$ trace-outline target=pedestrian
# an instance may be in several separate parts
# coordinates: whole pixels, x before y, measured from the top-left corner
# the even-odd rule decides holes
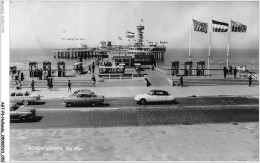
[[[223,69],[224,77],[225,79],[226,77],[227,71],[227,67],[225,65]]]
[[[39,79],[42,80],[43,71],[44,70],[40,69],[39,74]]]
[[[24,75],[22,71],[21,73],[21,81],[25,80],[24,79]]]
[[[47,85],[49,91],[50,89],[50,79],[48,77],[47,81]]]
[[[52,92],[53,84],[53,78],[50,78],[50,89]]]
[[[93,61],[92,68],[93,73],[94,75],[95,67],[94,63]]]
[[[68,92],[71,92],[71,84],[69,79],[68,84]]]
[[[236,79],[237,70],[235,66],[234,71],[234,78]]]
[[[35,73],[37,75],[34,75],[38,78],[36,79],[39,79],[39,70],[37,69],[36,68]]]
[[[81,74],[83,71],[83,66],[81,64],[80,69]]]
[[[91,66],[89,64],[89,73],[91,73]]]
[[[252,84],[252,75],[250,73],[249,80],[249,88]]]
[[[231,65],[230,64],[229,71],[230,69],[230,74],[232,74],[233,70],[232,72],[233,69]]]
[[[34,80],[32,80],[31,85],[32,91],[35,91],[34,84]]]
[[[180,78],[180,82],[178,86],[179,88],[180,84],[183,88],[183,76],[181,74]]]
[[[19,81],[15,81],[15,85],[16,85],[15,89],[17,90],[21,89],[21,85],[17,82]]]
[[[91,79],[93,80],[93,85],[95,85],[96,81],[96,79],[94,75],[93,76]]]

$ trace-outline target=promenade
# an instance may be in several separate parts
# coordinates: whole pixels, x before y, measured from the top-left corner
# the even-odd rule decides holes
[[[87,74],[75,77],[64,77],[60,78],[56,77],[54,79],[54,87],[52,91],[48,90],[46,85],[47,81],[43,80],[37,80],[35,77],[35,89],[37,90],[32,93],[36,94],[40,94],[42,99],[63,98],[69,94],[68,90],[67,85],[68,80],[71,80],[72,86],[72,92],[79,89],[89,89],[97,94],[103,95],[108,98],[111,97],[133,97],[138,94],[142,94],[146,93],[150,90],[155,89],[161,89],[167,91],[176,97],[199,96],[217,96],[221,95],[242,96],[252,96],[259,97],[259,86],[258,80],[253,80],[253,84],[250,88],[248,85],[248,79],[245,78],[241,79],[233,79],[233,75],[228,75],[227,79],[223,79],[223,76],[215,75],[217,76],[193,77],[195,76],[188,77],[184,76],[184,87],[172,86],[172,79],[177,85],[179,82],[179,78],[170,75],[166,75],[156,71],[146,70],[141,73],[146,74],[144,78],[131,79],[106,79],[102,82],[99,81],[98,75],[97,71],[94,75],[97,77],[97,82],[95,86],[93,86],[93,81],[90,80],[93,74]],[[22,90],[32,90],[29,86],[31,78],[26,78],[26,80],[22,82],[23,86]],[[147,87],[147,82],[143,79],[145,78],[149,80],[152,86]],[[42,82],[42,86],[37,87],[37,82]],[[9,85],[11,86],[10,91],[14,90],[14,85]],[[11,81],[10,84],[15,82]],[[217,84],[215,81],[219,81]],[[219,82],[222,84],[218,84]],[[195,81],[192,83],[190,82]]]

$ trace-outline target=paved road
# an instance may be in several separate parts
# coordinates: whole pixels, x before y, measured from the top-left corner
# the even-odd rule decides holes
[[[133,99],[129,98],[113,99],[107,99],[105,104],[100,106],[94,107],[79,106],[67,108],[62,104],[62,100],[49,100],[38,105],[33,105],[37,110],[37,120],[24,122],[16,121],[12,121],[10,128],[15,129],[28,128],[32,129],[45,128],[56,128],[101,127],[124,126],[162,125],[171,124],[185,124],[208,123],[231,122],[237,122],[258,121],[258,99],[246,97],[190,97],[186,98],[179,98],[173,103],[165,104],[137,105]]]
[[[254,104],[258,104],[259,100],[258,98],[254,98],[249,96],[204,96],[206,97],[201,96],[199,97],[179,97],[175,99],[175,101],[167,103],[151,103],[145,106],[146,107],[159,107],[186,106],[217,105],[242,105],[246,104],[249,105]],[[126,97],[124,98],[107,98],[105,99],[105,103],[102,105],[97,106],[96,108],[117,108],[124,107],[122,108],[131,107],[143,107],[142,105],[138,105],[135,101],[134,98],[130,98]],[[74,106],[70,108],[67,108],[65,106],[62,99],[50,99],[46,100],[42,100],[41,102],[31,105],[37,109],[64,109],[65,107],[68,111],[69,109],[86,108],[90,108],[90,106],[80,105]],[[94,108],[96,107],[91,107]]]

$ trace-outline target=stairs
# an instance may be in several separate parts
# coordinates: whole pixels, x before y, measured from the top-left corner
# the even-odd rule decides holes
[[[93,81],[91,80],[81,80],[83,79],[79,80],[78,79],[76,80],[70,80],[70,81],[72,85],[72,87],[92,87],[93,85]],[[67,78],[66,80],[59,80],[61,79],[57,80],[53,79],[53,87],[66,87],[64,88],[68,87],[68,82]],[[45,88],[49,87],[47,85],[47,80],[34,80],[35,82],[35,86],[33,87],[38,88]],[[22,81],[21,84],[22,84],[22,88],[30,88],[31,86],[31,81]],[[13,88],[15,87],[15,81],[10,81],[10,87]]]

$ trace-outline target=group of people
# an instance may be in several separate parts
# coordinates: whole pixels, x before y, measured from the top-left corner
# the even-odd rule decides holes
[[[30,77],[35,77],[39,80],[43,80],[42,79],[46,80],[47,78],[52,76],[52,73],[50,68],[49,67],[45,70],[41,69],[42,68],[33,70],[30,71]]]
[[[232,74],[232,71],[235,79],[237,75],[237,69],[235,66],[234,71],[231,65],[229,65],[228,68],[225,66],[224,65],[223,71],[224,77],[225,79],[227,74]]]
[[[90,72],[94,73],[95,71],[95,62],[93,61],[92,65],[89,65],[89,72]]]
[[[10,72],[12,73],[12,80],[15,80],[15,89],[18,90],[22,88],[21,85],[22,87],[21,81],[25,80],[24,79],[24,73],[19,70],[18,71],[14,71]]]

